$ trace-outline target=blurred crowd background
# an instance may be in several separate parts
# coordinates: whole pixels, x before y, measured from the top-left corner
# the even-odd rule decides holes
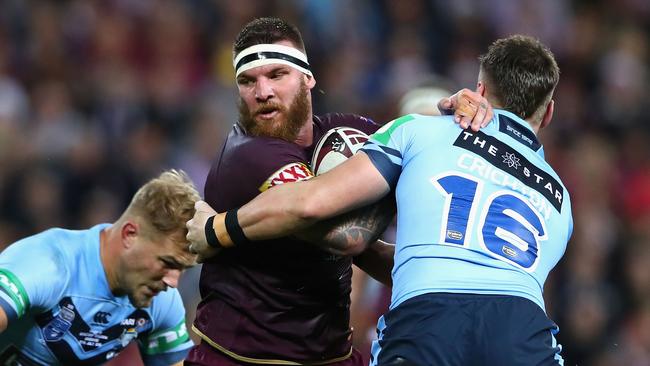
[[[300,27],[317,82],[314,94],[316,114],[331,111],[360,113],[382,124],[399,115],[399,98],[411,89],[429,83],[450,90],[475,87],[479,56],[494,39],[516,33],[535,35],[553,50],[561,69],[554,121],[542,134],[547,158],[557,170],[572,194],[575,230],[565,256],[550,277],[545,290],[549,314],[560,326],[559,338],[567,365],[650,365],[650,61],[650,3],[646,0],[483,0],[294,0],[276,1],[236,0],[1,0],[0,5],[0,246],[6,246],[18,238],[55,226],[78,228],[115,220],[139,185],[168,167],[186,169],[202,192],[205,176],[237,114],[237,97],[231,61],[231,43],[243,24],[257,16],[280,16]],[[387,290],[370,281],[356,281],[354,310],[355,341],[365,352],[378,314],[384,310]],[[181,289],[190,308],[196,303],[196,269],[187,273]]]

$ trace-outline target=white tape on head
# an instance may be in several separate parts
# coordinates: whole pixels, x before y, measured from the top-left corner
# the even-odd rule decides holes
[[[243,72],[256,67],[271,64],[282,64],[290,66],[310,76],[313,76],[309,68],[307,57],[304,53],[297,49],[292,47],[276,44],[258,44],[247,48],[240,52],[234,59],[233,64],[237,77]]]

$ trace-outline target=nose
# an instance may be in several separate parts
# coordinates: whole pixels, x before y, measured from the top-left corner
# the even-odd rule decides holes
[[[270,82],[270,81],[265,78],[260,78],[256,81],[255,88],[255,97],[257,101],[262,102],[266,101],[274,96],[274,91]]]
[[[181,272],[180,270],[176,269],[169,269],[163,278],[163,282],[169,287],[175,288],[178,286],[178,282]]]

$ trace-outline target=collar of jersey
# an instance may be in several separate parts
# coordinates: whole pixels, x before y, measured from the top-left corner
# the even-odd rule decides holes
[[[526,121],[520,117],[513,113],[506,110],[500,109],[495,109],[494,112],[495,116],[494,116],[493,120],[497,122],[495,126],[497,130],[500,130],[500,124],[501,122],[498,116],[502,115],[507,117],[523,128],[531,132],[537,143],[539,147],[537,150],[533,149],[538,155],[545,159],[545,155],[544,148],[541,142],[534,131],[531,125]]]
[[[534,133],[534,131],[530,124],[515,114],[506,110],[500,109],[494,109],[495,117],[499,115],[504,115],[515,121],[517,123],[523,127]],[[499,121],[497,117],[495,121]]]

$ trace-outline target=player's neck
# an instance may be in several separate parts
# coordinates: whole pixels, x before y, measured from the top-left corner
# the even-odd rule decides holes
[[[117,253],[115,253],[110,249],[114,246],[111,243],[114,234],[113,230],[115,230],[114,225],[113,225],[100,232],[100,258],[108,284],[110,291],[114,292],[117,286],[117,280],[114,268],[116,267],[115,262],[117,258]]]
[[[298,134],[294,142],[298,145],[302,147],[308,147],[312,145],[313,141],[313,128],[312,113],[309,114],[309,119],[305,121]]]
[[[493,99],[489,98],[487,98],[490,103],[492,104],[494,109],[501,109],[513,114],[519,118],[532,129],[535,135],[539,135],[538,134],[540,127],[539,121],[536,120],[537,116],[534,115],[528,118],[523,118],[516,113],[512,111],[510,111],[504,108],[499,103],[499,102]]]

